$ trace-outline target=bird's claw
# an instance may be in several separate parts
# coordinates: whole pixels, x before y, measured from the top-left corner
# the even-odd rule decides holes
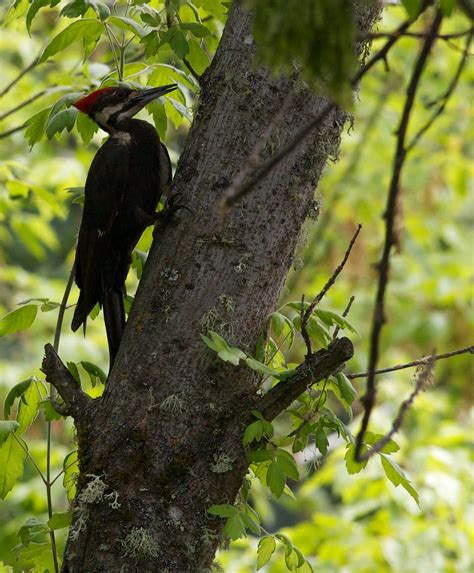
[[[154,226],[153,236],[155,237],[157,233],[158,233],[164,230],[172,220],[174,216],[174,214],[180,210],[186,210],[190,213],[192,213],[191,209],[185,205],[175,203],[177,198],[182,194],[178,193],[173,195],[168,199],[166,207],[163,210],[156,214],[155,227]]]

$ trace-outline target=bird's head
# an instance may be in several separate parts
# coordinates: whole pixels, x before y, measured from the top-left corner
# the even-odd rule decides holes
[[[151,101],[176,89],[176,83],[155,88],[150,88],[134,90],[126,87],[107,87],[99,89],[76,101],[73,105],[81,112],[85,113],[98,124],[101,128],[110,133],[120,130],[120,125],[123,121],[131,118],[136,114]]]

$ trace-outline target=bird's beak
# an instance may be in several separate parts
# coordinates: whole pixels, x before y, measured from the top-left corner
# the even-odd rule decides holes
[[[157,98],[165,95],[173,91],[178,87],[176,83],[167,85],[155,88],[150,88],[142,90],[138,90],[131,95],[130,101],[134,106],[138,104],[142,107],[146,105]]]

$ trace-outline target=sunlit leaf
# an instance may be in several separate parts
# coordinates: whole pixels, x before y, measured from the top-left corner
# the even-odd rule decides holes
[[[37,314],[37,305],[26,305],[14,310],[3,316],[0,320],[0,337],[4,336],[28,329],[33,323]]]
[[[104,30],[103,24],[97,20],[85,18],[74,22],[54,37],[46,47],[39,59],[39,63],[44,62],[67,48],[76,41],[83,40],[88,42],[97,40]]]
[[[274,552],[276,548],[276,544],[275,539],[271,536],[266,536],[261,539],[258,545],[257,556],[257,570],[261,569],[270,559]]]

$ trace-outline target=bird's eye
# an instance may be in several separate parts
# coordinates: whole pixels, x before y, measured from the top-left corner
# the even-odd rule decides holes
[[[122,99],[125,99],[128,95],[128,91],[125,89],[118,89],[115,94],[117,96]]]

